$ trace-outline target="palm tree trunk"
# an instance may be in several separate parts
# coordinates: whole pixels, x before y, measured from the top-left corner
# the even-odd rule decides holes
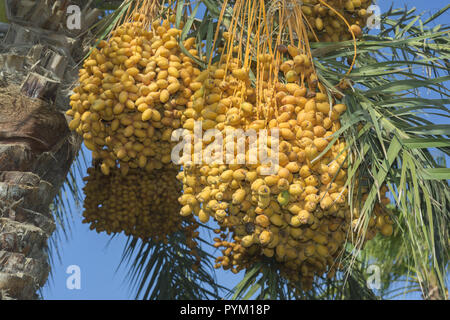
[[[76,153],[78,144],[73,139],[68,129],[65,117],[59,112],[51,109],[48,103],[26,97],[15,85],[0,89],[0,230],[0,298],[29,299],[36,298],[36,290],[45,284],[49,271],[46,249],[47,240],[56,227],[49,206],[63,182]]]
[[[62,184],[80,147],[80,139],[70,132],[64,112],[69,107],[68,98],[71,86],[77,79],[76,63],[82,56],[85,45],[80,39],[74,37],[98,18],[97,11],[83,12],[93,20],[82,24],[82,30],[66,30],[66,9],[70,1],[7,1],[6,9],[10,26],[0,46],[0,299],[38,299],[37,290],[45,284],[50,270],[47,252],[47,241],[55,228],[54,218],[49,207]]]

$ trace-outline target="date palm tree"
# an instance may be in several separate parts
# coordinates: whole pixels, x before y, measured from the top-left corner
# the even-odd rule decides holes
[[[391,239],[376,238],[361,251],[347,244],[347,258],[342,262],[348,267],[334,279],[319,278],[310,292],[292,290],[297,284],[288,283],[276,270],[275,266],[259,263],[246,271],[241,282],[234,288],[226,288],[218,284],[212,267],[214,250],[209,242],[211,229],[209,225],[203,226],[200,240],[204,263],[196,273],[189,268],[192,262],[183,245],[182,233],[174,233],[167,243],[146,242],[130,238],[125,247],[122,262],[129,266],[129,282],[136,287],[136,299],[215,299],[223,297],[237,299],[376,299],[393,297],[399,290],[420,292],[424,299],[445,299],[449,257],[450,171],[444,163],[436,159],[436,152],[445,157],[450,156],[449,125],[434,124],[427,115],[437,115],[448,122],[449,86],[450,26],[428,27],[437,17],[449,11],[447,6],[425,20],[413,10],[390,10],[381,16],[381,30],[375,34],[367,34],[357,42],[357,54],[354,70],[347,76],[349,87],[339,92],[349,109],[341,120],[342,128],[337,132],[345,138],[355,156],[349,168],[348,182],[352,183],[362,175],[371,177],[372,187],[364,205],[369,210],[374,204],[379,186],[387,184],[394,199],[392,209],[396,211],[395,234]],[[54,217],[63,219],[67,211],[62,198],[55,197],[66,178],[68,191],[78,198],[76,181],[71,174],[67,175],[81,142],[67,130],[67,121],[61,112],[68,109],[67,98],[71,84],[76,80],[76,63],[86,54],[86,50],[70,50],[89,37],[87,30],[74,34],[45,15],[33,17],[36,7],[25,7],[30,1],[14,1],[20,6],[7,8],[9,21],[10,25],[0,50],[0,232],[0,298],[26,299],[37,298],[36,290],[44,284],[48,275],[47,240],[55,228]],[[218,0],[185,1],[178,0],[176,4],[177,20],[185,20],[181,39],[196,36],[198,49],[206,56],[214,55],[213,38],[225,30],[232,13],[233,1],[227,1],[222,15],[223,2]],[[319,79],[332,93],[348,69],[348,59],[352,59],[354,42],[312,44],[313,56]],[[116,24],[130,6],[139,5],[139,0],[119,1],[89,1],[88,5],[108,5],[103,9],[117,9],[104,20],[102,37]],[[383,270],[381,290],[374,291],[367,287],[367,266],[375,263]],[[32,5],[42,5],[52,18],[58,11],[53,12],[49,1],[38,1]],[[423,96],[424,90],[435,93],[439,98]],[[48,209],[53,200],[56,208],[53,215]],[[37,48],[39,42],[54,53]],[[200,67],[205,68],[204,61],[197,60]]]

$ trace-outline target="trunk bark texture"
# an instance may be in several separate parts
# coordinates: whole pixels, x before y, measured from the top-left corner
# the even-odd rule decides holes
[[[38,299],[37,291],[45,284],[50,270],[47,251],[47,241],[55,229],[54,218],[49,207],[64,181],[81,143],[80,139],[69,131],[64,111],[70,107],[68,98],[77,79],[78,71],[76,62],[85,54],[86,43],[81,40],[90,38],[89,33],[84,32],[89,27],[85,22],[80,30],[70,30],[66,28],[67,8],[71,1],[59,0],[6,0],[7,27],[7,33],[3,23],[0,29],[0,49],[0,299]],[[93,11],[85,7],[83,13],[87,15]],[[90,19],[90,25],[98,19]]]

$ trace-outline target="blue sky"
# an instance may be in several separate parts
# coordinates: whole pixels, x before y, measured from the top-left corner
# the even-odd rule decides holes
[[[81,223],[81,210],[75,210],[71,222],[71,232],[68,240],[62,240],[59,246],[60,261],[56,259],[53,265],[52,276],[42,290],[43,298],[48,300],[59,299],[69,300],[76,299],[97,299],[101,300],[120,299],[133,299],[134,295],[126,281],[126,268],[116,269],[119,264],[126,237],[122,235],[117,236],[113,239],[109,236],[90,231],[87,225]],[[426,11],[434,12],[448,4],[448,0],[405,0],[383,1],[377,0],[383,11],[393,3],[395,8],[407,5],[408,8],[416,7],[419,12]],[[70,275],[65,272],[70,265],[79,265],[81,272],[81,289],[68,290],[66,286],[66,280]],[[218,270],[217,275],[220,284],[232,287],[242,279],[242,272],[238,275]],[[439,17],[439,23],[450,23],[450,15]],[[426,18],[431,14],[425,14]]]

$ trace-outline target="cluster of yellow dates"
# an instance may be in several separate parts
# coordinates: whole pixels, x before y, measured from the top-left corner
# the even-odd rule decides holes
[[[330,146],[334,133],[340,129],[339,116],[346,111],[346,105],[330,103],[327,95],[308,89],[302,85],[302,75],[310,73],[311,61],[294,47],[289,46],[290,59],[286,59],[279,67],[287,83],[260,83],[261,92],[257,94],[249,79],[249,72],[236,57],[229,59],[225,56],[202,73],[196,80],[202,82],[201,87],[195,92],[182,117],[183,127],[194,135],[194,124],[201,122],[203,131],[216,128],[224,137],[222,154],[226,154],[227,147],[234,147],[231,159],[235,158],[235,162],[217,158],[207,146],[212,142],[207,139],[202,140],[202,164],[195,164],[189,156],[184,159],[184,166],[178,177],[183,184],[183,193],[180,198],[182,216],[196,215],[204,224],[212,216],[221,228],[216,232],[222,235],[214,239],[216,247],[222,248],[222,256],[218,257],[216,267],[223,267],[236,273],[262,259],[267,259],[277,262],[282,273],[290,279],[296,281],[300,280],[305,289],[311,288],[315,275],[327,273],[332,278],[337,266],[336,260],[346,240],[356,240],[359,209],[350,212],[346,182],[347,154],[345,141],[340,139]],[[250,130],[270,129],[266,147],[267,154],[271,154],[271,145],[278,144],[278,163],[265,164],[262,160],[250,165],[251,148],[249,139],[246,138],[244,163],[238,161],[238,148],[236,137],[226,133],[237,129]],[[366,239],[370,239],[379,231],[388,237],[392,232],[392,222],[381,206],[377,204],[374,217],[370,221]],[[270,54],[257,57],[262,70],[269,70],[274,63]],[[279,130],[279,138],[269,134],[274,127]],[[270,167],[275,171],[268,175],[262,171]],[[390,202],[383,195],[382,204]]]
[[[145,240],[151,237],[155,241],[164,240],[166,235],[181,229],[183,218],[175,213],[181,209],[177,201],[178,196],[181,190],[181,186],[176,180],[177,170],[173,169],[164,171],[155,170],[149,174],[138,169],[130,169],[127,175],[123,176],[118,168],[112,169],[109,175],[104,175],[99,168],[92,167],[88,169],[88,176],[83,179],[87,182],[83,190],[86,195],[84,203],[84,223],[89,223],[91,228],[98,232],[119,233],[123,231],[127,235],[131,235]]]
[[[178,230],[185,231],[188,247],[195,248],[195,239],[198,234],[195,230],[198,226],[192,219],[184,219],[178,214],[180,207],[176,200],[181,191],[181,185],[176,178],[179,168],[172,163],[170,155],[173,145],[171,141],[172,131],[181,127],[181,116],[192,94],[197,88],[190,85],[200,72],[189,57],[181,52],[178,43],[181,31],[173,26],[174,16],[164,20],[155,20],[149,30],[144,27],[144,16],[137,14],[132,21],[123,24],[113,31],[109,41],[101,41],[86,60],[80,72],[79,86],[74,89],[70,104],[72,108],[66,113],[74,118],[68,126],[83,136],[85,146],[92,151],[94,167],[89,169],[84,190],[86,197],[84,204],[84,221],[98,232],[117,233],[121,232],[145,240],[165,241],[169,235]],[[196,55],[197,51],[193,48],[194,38],[189,38],[183,44],[190,54]]]
[[[347,22],[357,38],[362,35],[362,29],[365,25],[367,20],[371,13],[368,11],[368,7],[372,4],[372,0],[303,0],[301,9],[308,22],[308,26],[313,29],[308,34],[309,40],[314,41],[316,40],[328,42],[335,42],[351,40],[352,36],[348,29]],[[330,9],[331,6],[334,10]]]
[[[83,218],[83,223],[88,223],[91,230],[95,230],[99,233],[104,231],[108,234],[120,233],[147,241],[162,241],[167,244],[168,236],[178,231],[183,231],[186,245],[190,250],[190,254],[196,258],[196,262],[191,266],[195,270],[200,265],[200,257],[196,249],[197,245],[196,239],[200,233],[197,231],[198,225],[193,219],[186,219],[177,214],[180,209],[177,199],[181,191],[181,184],[177,183],[176,176],[178,172],[176,169],[160,170],[155,170],[149,173],[139,169],[130,169],[125,177],[118,168],[113,168],[108,176],[103,174],[98,166],[88,168],[88,175],[83,179],[86,183],[83,189],[85,196]]]
[[[173,130],[181,127],[181,116],[195,88],[190,85],[192,81],[200,72],[189,57],[182,53],[178,45],[178,40],[181,30],[172,27],[169,20],[155,20],[152,25],[152,30],[146,31],[141,21],[136,21],[123,24],[114,31],[108,42],[102,41],[99,45],[100,49],[94,49],[90,57],[84,61],[84,68],[80,70],[80,85],[74,89],[75,94],[70,97],[72,109],[67,113],[74,117],[69,125],[70,129],[75,130],[83,137],[86,147],[92,151],[94,159],[101,160],[101,171],[107,175],[111,169],[119,166],[125,175],[130,168],[142,168],[149,172],[167,167],[173,167],[170,156],[172,148],[171,137]],[[193,49],[194,37],[184,41],[184,46],[191,54],[196,55],[198,50]]]

